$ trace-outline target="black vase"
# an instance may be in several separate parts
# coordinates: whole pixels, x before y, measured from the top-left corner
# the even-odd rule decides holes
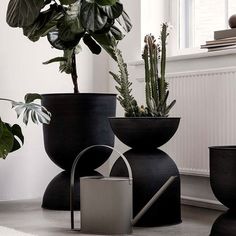
[[[136,226],[141,226],[148,227],[164,225],[176,224],[181,222],[180,193],[180,177],[178,169],[173,160],[164,152],[156,148],[165,143],[173,136],[177,129],[179,124],[180,118],[110,118],[111,127],[117,137],[124,143],[133,148],[124,153],[131,167],[133,175],[133,214],[136,215],[151,198],[171,176],[178,176],[175,180],[162,196],[157,200],[143,217],[136,224]],[[122,160],[118,160],[113,167],[111,174],[114,176],[128,176],[128,174]]]
[[[43,128],[45,149],[48,155],[53,162],[66,171],[61,174],[57,175],[48,186],[44,194],[42,207],[49,209],[62,210],[69,210],[69,188],[65,188],[66,183],[70,184],[68,176],[69,176],[71,167],[77,155],[84,149],[89,146],[102,144],[105,145],[114,146],[114,135],[109,124],[108,117],[115,115],[116,103],[116,94],[48,94],[42,95],[42,105],[46,107],[52,114],[52,119],[50,125],[44,125]],[[112,151],[101,148],[95,148],[85,154],[78,164],[78,172],[80,176],[90,175],[93,170],[101,165],[107,160]],[[77,190],[75,193],[76,197],[79,198],[79,183],[77,183]],[[79,202],[75,206],[76,209],[80,209]],[[79,182],[79,176],[76,181]]]
[[[215,221],[211,229],[210,236],[235,236],[236,234],[236,221],[235,212],[233,212],[230,210],[227,211],[227,212],[220,215]]]
[[[224,205],[230,209],[227,212],[219,216],[215,221],[212,227],[210,236],[232,236],[236,235],[236,226],[235,228],[236,222],[236,146],[216,146],[214,147],[210,147],[210,183],[214,194],[219,201]]]
[[[236,211],[236,146],[218,146],[214,147],[210,147],[210,182],[213,192],[216,197],[221,203],[229,208],[233,211]]]

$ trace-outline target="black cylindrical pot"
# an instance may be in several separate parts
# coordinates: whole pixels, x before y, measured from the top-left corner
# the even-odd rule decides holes
[[[116,94],[95,94],[82,93],[78,94],[46,94],[42,95],[42,105],[46,107],[52,114],[52,117],[50,125],[43,125],[44,137],[44,143],[47,154],[54,163],[65,170],[70,170],[75,157],[85,148],[92,145],[99,144],[114,146],[114,135],[111,129],[108,121],[108,117],[115,116],[116,102]],[[95,169],[105,162],[110,155],[111,151],[103,149],[94,149],[85,154],[78,167],[81,169],[79,173]]]
[[[236,146],[218,146],[214,147],[210,147],[210,182],[213,192],[218,200],[223,204],[229,208],[234,211],[236,210]]]
[[[110,123],[113,131],[118,138],[124,143],[128,146],[137,149],[154,149],[161,146],[171,139],[172,136],[174,135],[178,128],[180,120],[180,118],[176,118],[150,117],[134,117],[130,118],[124,117],[118,117],[116,118],[109,118]]]

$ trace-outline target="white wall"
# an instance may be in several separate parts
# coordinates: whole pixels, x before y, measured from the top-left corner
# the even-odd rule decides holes
[[[5,19],[6,11],[8,0],[2,0],[0,10],[0,26],[1,30],[0,45],[0,97],[6,97],[17,100],[22,100],[25,93],[30,92],[44,93],[63,92],[72,92],[73,90],[71,79],[70,77],[59,72],[57,64],[45,65],[41,63],[56,56],[62,55],[60,51],[51,49],[46,39],[33,43],[25,37],[20,29],[15,29],[11,28],[6,24]],[[42,127],[31,124],[28,127],[23,129],[25,136],[25,145],[19,150],[9,155],[6,160],[0,160],[0,200],[24,199],[41,197],[48,183],[61,170],[51,162],[44,151],[42,133]],[[83,92],[89,92],[93,90],[93,57],[85,47],[82,52],[78,57],[78,65],[80,89]],[[13,110],[10,110],[10,105],[0,101],[0,115],[2,120],[16,122],[16,116]]]

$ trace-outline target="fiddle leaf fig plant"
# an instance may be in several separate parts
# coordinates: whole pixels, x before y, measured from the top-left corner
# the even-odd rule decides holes
[[[125,34],[131,30],[132,26],[129,17],[123,8],[123,4],[118,0],[10,0],[8,6],[6,17],[7,23],[12,27],[19,27],[23,29],[23,34],[34,42],[38,41],[42,36],[47,38],[52,47],[62,51],[62,55],[47,61],[44,64],[56,62],[60,62],[60,71],[71,75],[75,93],[79,92],[77,80],[78,79],[76,65],[76,56],[80,51],[80,43],[82,39],[84,43],[92,53],[99,54],[103,48],[114,60],[117,60],[114,50],[118,42],[124,38]]]
[[[33,102],[42,97],[38,94],[33,93],[31,94],[26,94],[23,102],[17,102],[13,100],[4,98],[0,98],[0,101],[6,101],[12,103],[12,108],[16,111],[18,119],[23,113],[23,121],[26,126],[28,123],[29,119],[31,119],[33,123],[39,124],[40,123],[49,124],[51,118],[51,114],[45,107]],[[0,158],[5,159],[9,153],[17,150],[23,146],[24,142],[24,137],[22,133],[21,127],[17,124],[12,125],[8,123],[2,121],[0,116]]]

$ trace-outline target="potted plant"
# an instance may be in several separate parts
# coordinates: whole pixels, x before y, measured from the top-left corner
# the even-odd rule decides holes
[[[30,118],[35,123],[49,124],[51,116],[50,112],[44,107],[34,102],[37,99],[41,99],[41,96],[38,94],[26,94],[23,102],[17,102],[13,100],[5,98],[0,98],[0,101],[6,101],[11,103],[17,114],[18,119],[23,112],[23,121],[26,126]],[[20,126],[17,124],[12,125],[7,122],[2,121],[0,116],[0,158],[5,159],[9,153],[13,152],[21,148],[24,143],[24,137]]]
[[[53,162],[66,171],[56,176],[48,186],[44,195],[43,202],[43,207],[50,209],[69,209],[69,172],[76,155],[82,150],[88,146],[95,144],[106,144],[112,146],[114,145],[114,136],[110,128],[107,117],[115,115],[116,98],[116,94],[97,94],[79,93],[77,71],[76,56],[80,51],[80,45],[81,39],[88,47],[92,53],[99,54],[102,48],[113,58],[116,60],[114,49],[119,41],[130,31],[131,27],[130,19],[124,10],[122,3],[118,0],[14,0],[10,0],[8,5],[7,14],[7,22],[10,26],[22,28],[24,35],[28,37],[33,42],[37,41],[42,37],[46,37],[52,47],[62,51],[64,55],[51,59],[44,63],[45,64],[56,62],[60,62],[60,71],[71,75],[73,86],[74,94],[43,94],[42,104],[52,113],[52,120],[50,126],[44,126],[44,141],[46,152]],[[100,150],[93,150],[84,157],[79,164],[80,174],[87,174],[104,163],[110,154]],[[79,203],[78,201],[75,208],[79,209]],[[79,186],[77,186],[77,192],[79,192]]]
[[[119,74],[110,72],[117,84],[116,88],[119,93],[118,99],[125,112],[125,117],[109,118],[112,129],[117,137],[124,143],[132,148],[124,154],[127,158],[132,168],[134,185],[133,191],[134,215],[138,213],[147,200],[153,196],[155,192],[162,186],[169,177],[173,175],[178,177],[161,199],[154,204],[143,218],[138,222],[138,226],[153,226],[173,224],[181,222],[180,205],[180,181],[179,172],[173,160],[164,152],[156,148],[163,145],[173,136],[177,129],[179,124],[180,118],[176,117],[168,117],[170,109],[175,105],[175,100],[168,104],[167,98],[169,94],[168,85],[165,78],[166,60],[166,43],[168,35],[168,26],[165,22],[161,28],[160,43],[158,45],[153,35],[147,35],[144,40],[145,44],[142,56],[145,68],[145,89],[146,105],[139,106],[132,93],[132,84],[129,80],[127,66],[122,57],[121,51],[116,48],[115,53],[118,59]],[[123,163],[118,161],[114,167],[112,173],[114,175],[125,175]]]

